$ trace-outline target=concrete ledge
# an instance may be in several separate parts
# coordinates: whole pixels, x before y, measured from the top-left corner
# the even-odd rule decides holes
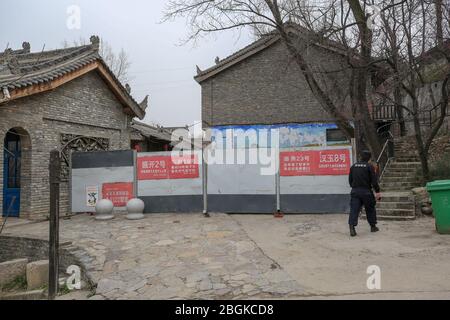
[[[2,234],[0,237],[0,261],[5,261],[25,257],[27,257],[29,262],[43,260],[48,260],[48,252],[49,244],[47,240],[36,238],[22,237]],[[73,265],[79,265],[82,271],[82,280],[90,287],[94,287],[100,275],[98,274],[97,270],[86,268],[85,261],[90,259],[89,254],[81,248],[75,245],[70,241],[61,240],[60,245],[60,264],[59,268],[60,275],[63,275],[68,266]]]
[[[24,292],[9,294],[2,296],[0,296],[0,300],[35,300],[46,299],[47,297],[43,288],[39,290],[36,290]]]
[[[41,260],[33,262],[27,264],[26,268],[26,272],[27,284],[28,290],[32,290],[41,288],[44,286],[48,285],[49,273],[49,260]]]
[[[28,263],[28,259],[24,258],[25,259],[17,259],[0,263],[0,287],[1,287],[13,281],[18,277],[21,276],[25,276],[27,263]]]

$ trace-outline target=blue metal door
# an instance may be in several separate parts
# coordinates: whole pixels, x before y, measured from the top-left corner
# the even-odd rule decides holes
[[[21,151],[20,136],[12,130],[7,133],[5,138],[4,149],[3,151],[4,155],[3,180],[3,216],[15,217],[19,217],[20,207],[20,188],[21,180],[20,182],[21,162]]]

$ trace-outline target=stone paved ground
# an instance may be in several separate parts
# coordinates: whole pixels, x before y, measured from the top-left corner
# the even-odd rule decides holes
[[[347,215],[287,215],[282,219],[276,219],[269,215],[238,215],[212,214],[211,218],[205,218],[199,214],[160,214],[147,216],[143,221],[129,221],[119,216],[115,220],[101,222],[88,215],[76,216],[69,220],[61,220],[61,239],[73,242],[66,245],[84,264],[91,279],[98,284],[96,295],[90,299],[225,299],[272,298],[295,299],[360,299],[417,298],[450,299],[450,236],[436,234],[433,218],[424,218],[411,221],[383,221],[379,223],[381,231],[375,234],[371,233],[365,220],[360,222],[357,238],[348,237]],[[48,222],[28,224],[12,223],[4,230],[7,234],[45,239],[48,235]],[[368,265],[378,265],[381,269],[381,290],[369,290],[366,285]],[[83,299],[82,291],[64,298]]]
[[[93,217],[85,215],[77,216],[69,220],[61,220],[61,241],[71,241],[70,249],[82,260],[93,282],[98,283],[96,294],[91,299],[225,299],[274,298],[304,295],[309,293],[287,274],[276,262],[266,255],[248,236],[234,219],[224,214],[213,214],[210,219],[198,214],[160,214],[150,216],[138,221],[129,221],[120,216],[111,221],[95,221]],[[6,234],[38,238],[46,238],[48,233],[48,222],[43,222],[7,228]]]

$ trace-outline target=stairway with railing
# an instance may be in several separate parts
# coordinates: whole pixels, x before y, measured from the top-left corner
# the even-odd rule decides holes
[[[420,186],[420,179],[416,176],[420,168],[420,164],[416,149],[406,138],[402,138],[394,139],[387,139],[377,160],[380,168],[380,184],[382,195],[382,199],[377,204],[377,214],[380,220],[406,220],[415,219],[415,209],[414,198],[411,189]]]

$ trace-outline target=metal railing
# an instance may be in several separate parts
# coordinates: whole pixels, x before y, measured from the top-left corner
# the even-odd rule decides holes
[[[440,119],[441,115],[440,105],[437,105],[432,108],[428,110],[423,111],[424,114],[425,115],[419,118],[420,123],[429,127],[431,127]],[[446,117],[450,116],[450,109],[448,108],[447,107],[446,113]]]
[[[373,107],[372,114],[372,119],[375,120],[394,120],[397,118],[395,105],[391,104],[393,105],[376,105]]]
[[[385,172],[385,171],[393,157],[393,140],[392,138],[388,138],[385,142],[381,151],[377,158],[376,162],[378,166],[379,170],[379,180],[381,181],[382,178]]]

